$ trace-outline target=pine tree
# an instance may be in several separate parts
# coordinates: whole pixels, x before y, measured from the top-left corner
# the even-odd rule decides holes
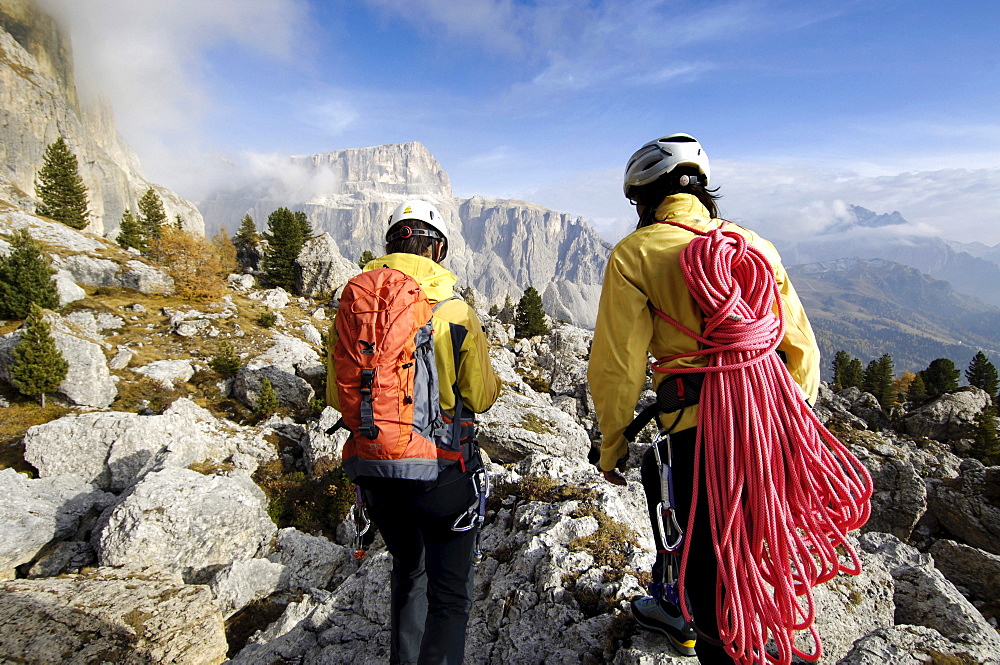
[[[45,407],[45,395],[56,391],[68,373],[69,365],[56,346],[48,323],[44,318],[41,307],[33,303],[22,330],[20,340],[12,351],[13,361],[10,368],[11,380],[21,393],[27,396],[36,396],[40,398],[41,406]]]
[[[1000,435],[997,428],[997,408],[991,404],[978,415],[974,423],[973,438],[973,444],[970,452],[971,456],[981,461],[985,466],[993,466],[1000,465]]]
[[[314,237],[312,226],[304,211],[295,211],[293,215],[301,230],[303,243],[308,240]]]
[[[545,321],[542,298],[534,287],[530,286],[524,292],[523,297],[518,301],[514,324],[516,338],[527,338],[544,334],[549,331]]]
[[[940,358],[932,361],[927,369],[923,370],[919,373],[927,390],[928,397],[935,398],[940,396],[947,392],[958,388],[958,379],[961,372],[955,368],[953,361],[945,358]]]
[[[838,350],[835,355],[833,362],[833,373],[832,390],[839,391],[845,388],[844,381],[845,373],[847,372],[851,357],[845,350]]]
[[[888,409],[896,398],[892,388],[892,384],[894,376],[894,367],[890,354],[884,354],[879,358],[870,362],[864,372],[862,386],[863,390],[872,394],[884,409]]]
[[[488,311],[489,316],[494,317],[495,317],[499,314],[500,310],[500,309],[496,304],[492,304]]]
[[[176,216],[175,214],[174,228],[178,230],[184,230],[183,219],[178,213]]]
[[[51,218],[75,229],[84,229],[89,222],[87,190],[79,173],[77,158],[66,145],[64,138],[60,137],[46,148],[43,165],[39,172],[35,185],[36,195],[39,200],[36,210],[37,213]]]
[[[920,373],[917,373],[913,379],[907,391],[906,395],[908,400],[917,404],[921,403],[927,399],[928,395],[926,387]]]
[[[167,223],[167,217],[163,207],[162,200],[153,188],[149,188],[138,201],[138,222],[149,251],[153,256],[158,256],[158,246],[164,227]]]
[[[237,245],[249,243],[255,244],[260,241],[260,236],[257,231],[255,223],[251,215],[248,213],[243,216],[239,229],[233,239],[233,243]]]
[[[222,342],[219,346],[216,354],[208,363],[209,367],[224,377],[234,377],[242,366],[242,362],[235,349],[228,342]]]
[[[369,250],[364,250],[361,255],[357,261],[359,268],[364,269],[365,265],[377,258],[373,252]]]
[[[516,309],[508,292],[505,297],[505,302],[499,313],[498,318],[501,322],[501,323],[509,325],[514,323],[516,316]]]
[[[301,219],[285,207],[280,207],[268,216],[268,232],[263,234],[268,243],[263,259],[263,269],[269,283],[273,286],[282,288],[290,292],[295,292],[295,280],[296,260],[306,239]]]
[[[252,272],[258,270],[261,257],[259,246],[261,241],[261,237],[256,228],[255,222],[250,214],[245,214],[241,221],[240,227],[232,240],[235,246],[238,265],[242,270]]]
[[[120,231],[116,239],[117,243],[124,248],[133,248],[142,252],[147,251],[147,243],[141,227],[137,219],[132,215],[131,211],[127,210],[123,213],[120,225]]]
[[[60,306],[57,289],[52,277],[55,273],[41,245],[24,229],[19,229],[10,238],[10,253],[5,257],[0,257],[0,318],[26,319],[33,303],[47,309],[56,309]]]
[[[842,380],[842,385],[844,389],[852,387],[860,388],[863,382],[864,370],[860,359],[856,358],[852,358],[848,364]]]
[[[267,378],[262,378],[261,383],[260,390],[254,404],[254,411],[258,416],[265,417],[269,416],[275,413],[279,407],[280,403],[278,399],[271,383]]]
[[[991,399],[995,398],[1000,387],[1000,379],[996,368],[981,349],[972,359],[965,373],[966,378],[970,385],[980,388],[989,394]]]

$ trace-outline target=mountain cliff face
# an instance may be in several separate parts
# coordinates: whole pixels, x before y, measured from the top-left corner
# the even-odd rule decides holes
[[[473,287],[491,303],[502,304],[508,294],[515,302],[527,286],[533,286],[542,294],[548,314],[591,328],[595,322],[603,271],[611,247],[580,219],[522,201],[483,198],[456,199],[447,174],[422,143],[411,142],[289,158],[288,168],[298,176],[280,182],[275,179],[234,191],[219,192],[199,203],[209,233],[222,226],[233,230],[247,211],[264,229],[268,213],[281,206],[305,211],[318,232],[327,232],[334,238],[345,258],[355,260],[366,250],[380,252],[389,215],[404,198],[418,197],[432,202],[447,220],[452,236],[446,265],[458,276],[460,285]]]
[[[62,135],[78,158],[80,174],[89,191],[89,206],[92,220],[87,230],[92,233],[114,235],[125,208],[135,209],[137,201],[149,187],[157,189],[169,218],[180,215],[189,230],[204,233],[204,221],[196,207],[167,189],[151,184],[143,177],[138,159],[116,131],[111,109],[105,103],[83,104],[78,97],[74,81],[70,41],[52,18],[41,12],[32,0],[0,0],[0,185],[23,204],[33,194],[36,175],[42,165],[45,147]]]

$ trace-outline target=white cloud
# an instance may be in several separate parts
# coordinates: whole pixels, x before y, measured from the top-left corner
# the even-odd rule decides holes
[[[717,160],[713,162],[713,180],[723,196],[719,203],[722,216],[747,225],[766,237],[792,240],[832,230],[849,217],[848,205],[862,206],[882,215],[898,211],[910,224],[860,231],[872,235],[914,235],[937,236],[968,242],[977,241],[992,245],[1000,242],[1000,169],[916,171],[874,177],[802,163],[757,163]],[[615,242],[635,227],[635,215],[621,194],[621,169],[608,169],[578,175],[518,194],[523,198],[560,210],[585,217],[608,241]]]
[[[308,6],[305,0],[174,0],[158,2],[127,0],[39,0],[43,7],[54,15],[71,35],[78,88],[84,98],[100,95],[109,99],[116,113],[120,129],[148,163],[166,157],[168,153],[204,143],[200,135],[200,122],[213,103],[205,84],[205,54],[212,49],[241,49],[275,58],[291,58],[294,46],[301,45]]]
[[[302,100],[299,106],[298,117],[304,122],[320,130],[330,136],[336,136],[341,134],[346,130],[358,119],[360,115],[351,102],[350,103],[345,95],[318,100],[309,97]]]

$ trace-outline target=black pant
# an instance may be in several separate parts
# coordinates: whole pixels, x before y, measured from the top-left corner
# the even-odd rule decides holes
[[[365,483],[365,499],[369,506],[371,519],[380,531],[393,558],[391,581],[391,644],[390,663],[407,663],[461,665],[464,656],[465,636],[473,594],[473,555],[476,538],[476,528],[463,532],[451,531],[455,520],[471,505],[476,496],[469,473],[444,476],[439,484],[389,479],[372,479]]]
[[[685,586],[690,610],[698,630],[713,638],[719,637],[715,608],[718,567],[711,536],[708,505],[703,472],[699,484],[699,498],[693,531],[684,534],[690,543],[685,579]],[[696,429],[691,428],[671,435],[673,488],[679,525],[686,530],[690,512],[693,484]],[[664,549],[656,522],[661,518],[657,507],[661,500],[660,479],[654,451],[651,446],[642,459],[641,477],[657,549]],[[700,663],[704,665],[727,664],[734,663],[721,646],[713,645],[699,636],[695,649]],[[661,582],[667,554],[658,554],[652,572],[654,582]],[[667,447],[661,444],[662,461],[667,462]]]

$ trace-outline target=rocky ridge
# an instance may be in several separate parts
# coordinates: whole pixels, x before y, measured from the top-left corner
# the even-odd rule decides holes
[[[388,654],[388,555],[377,539],[362,564],[350,557],[351,524],[295,527],[288,516],[304,506],[278,490],[290,483],[332,482],[322,496],[336,496],[335,472],[343,439],[325,435],[338,414],[313,401],[322,391],[322,340],[330,316],[321,303],[259,288],[234,275],[227,296],[217,303],[182,303],[162,294],[73,282],[85,295],[51,318],[56,329],[99,350],[90,363],[103,367],[118,392],[110,404],[73,406],[67,390],[55,418],[6,435],[0,479],[0,523],[6,537],[0,551],[0,659],[29,658],[29,662],[90,662],[94,653],[181,663],[374,663]],[[604,483],[585,460],[597,432],[585,379],[591,332],[557,321],[546,336],[515,340],[511,326],[481,312],[504,389],[500,400],[480,421],[480,441],[494,479],[468,639],[470,663],[682,663],[664,639],[636,631],[626,601],[642,591],[654,555],[636,465],[646,443],[633,445],[625,489]],[[835,393],[824,387],[816,412],[864,460],[875,480],[872,518],[857,540],[865,571],[859,578],[842,576],[816,591],[825,663],[900,662],[902,652],[915,663],[948,656],[961,662],[1000,663],[996,623],[1000,590],[1000,523],[995,492],[999,470],[962,457],[970,424],[986,403],[979,391],[968,388],[888,417],[857,389]],[[17,211],[0,212],[0,227],[25,226],[64,261],[107,261],[122,270],[136,258],[94,238]],[[285,414],[258,421],[250,412],[263,377],[271,379]],[[206,367],[221,340],[239,349],[242,367],[230,379]],[[5,388],[12,422],[34,407]],[[263,310],[278,315],[272,329],[252,323]]]
[[[209,232],[224,225],[232,228],[248,211],[263,229],[268,215],[280,205],[305,211],[317,232],[329,235],[343,257],[353,263],[366,249],[377,253],[383,245],[387,219],[396,206],[407,198],[417,197],[430,201],[442,212],[452,232],[447,266],[457,275],[460,285],[474,288],[490,304],[502,305],[508,295],[516,302],[529,285],[540,291],[548,313],[585,327],[594,326],[604,266],[611,249],[583,220],[522,201],[475,197],[460,200],[453,195],[448,175],[421,142],[410,142],[288,158],[289,169],[301,174],[298,179],[320,184],[305,190],[271,181],[235,191],[220,191],[199,202]]]

